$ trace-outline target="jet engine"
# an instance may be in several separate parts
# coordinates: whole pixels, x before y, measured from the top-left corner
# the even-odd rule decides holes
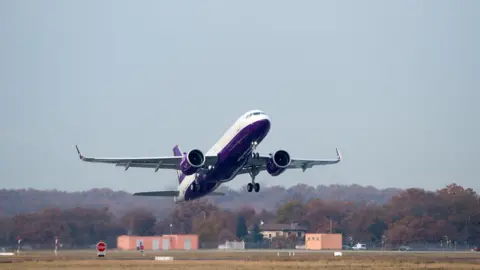
[[[200,150],[196,149],[194,149],[186,153],[184,153],[182,160],[180,163],[180,167],[182,172],[186,175],[191,175],[197,172],[197,170],[203,166],[205,162],[205,159],[203,154]]]
[[[291,161],[289,154],[284,150],[279,150],[273,154],[267,162],[267,164],[266,168],[268,173],[272,176],[277,176],[284,172],[287,168],[290,165]]]

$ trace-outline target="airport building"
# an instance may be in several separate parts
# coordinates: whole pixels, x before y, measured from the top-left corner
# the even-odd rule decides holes
[[[173,235],[151,236],[140,236],[122,235],[117,238],[117,248],[121,250],[137,250],[143,244],[145,251],[152,250],[150,251],[173,250],[197,250],[199,245],[198,240],[198,235]]]
[[[341,250],[342,248],[342,234],[321,234],[307,233],[305,236],[305,249],[310,250]]]
[[[300,239],[304,237],[306,232],[307,232],[307,228],[303,226],[298,225],[297,223],[283,224],[271,223],[273,224],[262,224],[260,228],[260,233],[262,233],[264,238],[272,239],[278,237],[287,238],[291,236],[294,236]],[[251,226],[250,231],[253,230],[253,226]]]

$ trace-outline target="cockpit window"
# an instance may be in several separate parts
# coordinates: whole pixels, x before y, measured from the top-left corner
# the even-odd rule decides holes
[[[246,120],[247,119],[253,115],[264,115],[264,113],[262,112],[254,112],[249,114],[246,116]]]

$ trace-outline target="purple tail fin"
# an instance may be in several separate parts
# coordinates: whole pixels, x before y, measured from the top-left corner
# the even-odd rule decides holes
[[[174,149],[173,147],[173,152],[174,156],[182,156],[182,153],[178,145],[175,145]],[[181,184],[181,183],[185,177],[185,173],[184,175],[181,170],[177,170],[177,172],[179,184]]]

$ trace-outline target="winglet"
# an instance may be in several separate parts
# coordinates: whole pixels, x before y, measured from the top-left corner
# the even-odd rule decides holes
[[[79,156],[79,158],[83,160],[83,158],[84,158],[79,149],[77,145],[75,145],[77,152]]]
[[[338,160],[339,162],[342,158],[342,156],[339,150],[337,149],[339,148],[336,148],[336,152]]]

